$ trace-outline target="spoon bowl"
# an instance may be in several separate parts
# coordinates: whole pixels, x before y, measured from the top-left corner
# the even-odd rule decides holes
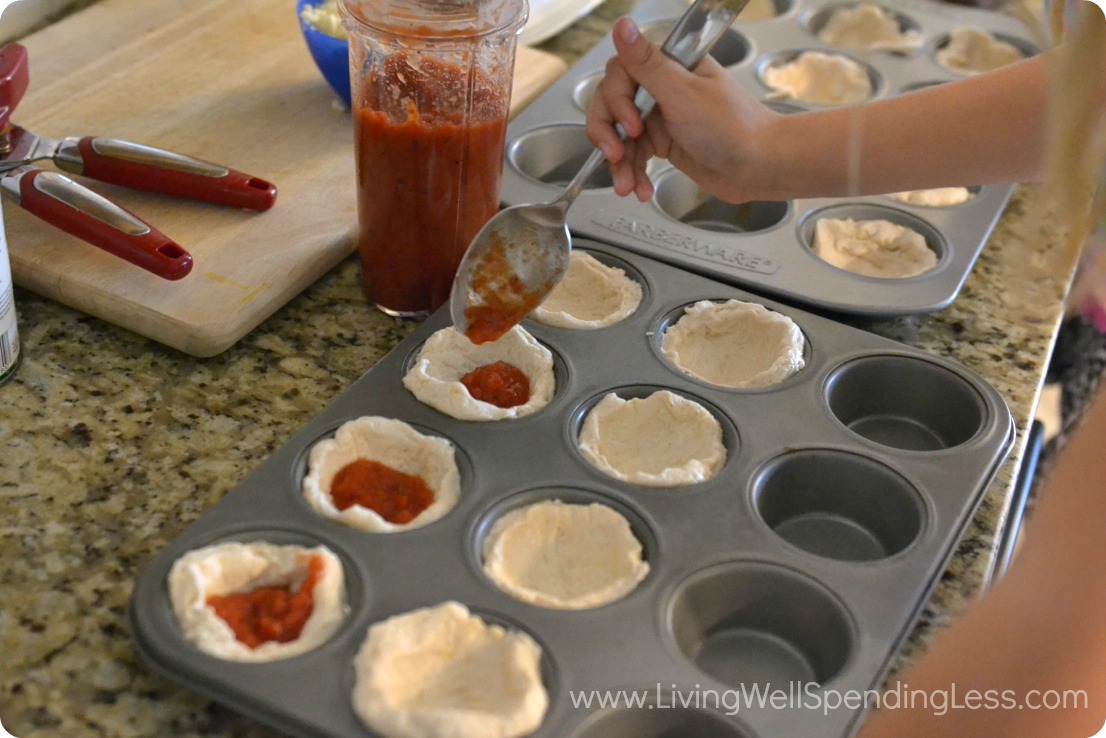
[[[602,152],[595,150],[558,197],[547,203],[523,204],[504,209],[491,218],[478,233],[466,253],[455,277],[451,294],[450,308],[456,329],[477,344],[495,340],[523,319],[547,297],[567,271],[572,244],[566,218],[569,207],[604,160]]]
[[[528,315],[553,289],[567,270],[572,240],[566,223],[567,205],[559,199],[548,204],[522,204],[502,210],[489,220],[477,235],[471,247],[459,268],[451,294],[450,308],[456,328],[476,344],[495,340]]]
[[[465,254],[454,279],[450,300],[450,312],[456,329],[475,343],[494,341],[520,322],[549,295],[567,270],[571,248],[571,238],[566,220],[569,207],[604,161],[603,153],[596,148],[557,198],[547,203],[523,204],[504,209],[493,216],[477,234]],[[689,70],[693,69],[721,36],[749,0],[696,0],[678,21],[662,46],[662,51]],[[656,103],[644,89],[638,89],[634,102],[642,118],[647,117]]]

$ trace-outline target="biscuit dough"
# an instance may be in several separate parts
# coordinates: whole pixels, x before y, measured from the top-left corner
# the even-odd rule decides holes
[[[916,31],[902,31],[897,18],[876,5],[863,3],[855,6],[841,8],[834,11],[818,34],[819,39],[828,44],[857,51],[871,51],[876,50],[908,53],[920,47],[924,40],[921,34]]]
[[[800,101],[822,105],[844,105],[862,102],[870,98],[873,91],[870,78],[865,68],[858,63],[844,56],[808,50],[791,62],[767,67],[763,74],[764,82],[775,91],[768,95],[768,99],[792,98]]]
[[[926,207],[940,207],[960,205],[973,199],[974,195],[967,187],[944,187],[929,189],[908,191],[893,193],[889,196],[903,203]]]
[[[861,275],[880,278],[904,278],[920,275],[934,268],[937,262],[936,254],[928,247],[923,236],[912,229],[883,220],[823,219],[816,221],[812,248],[815,254],[833,266]]]
[[[346,615],[345,587],[342,565],[336,555],[323,545],[312,548],[294,545],[279,545],[262,542],[229,542],[192,550],[174,562],[167,579],[171,606],[185,638],[204,653],[227,660],[245,662],[266,662],[292,657],[314,649],[326,641],[339,627]],[[313,608],[297,639],[285,643],[270,641],[252,649],[237,639],[233,630],[207,603],[208,597],[249,591],[262,587],[282,586],[296,589],[307,575],[308,562],[315,554],[321,557],[323,570],[312,591]]]
[[[553,291],[530,316],[537,321],[555,327],[574,329],[595,329],[616,324],[631,315],[640,305],[643,293],[640,284],[627,276],[622,269],[606,265],[585,252],[575,250],[571,253],[567,272]]]
[[[624,516],[604,504],[567,504],[556,499],[537,503],[509,512],[496,521],[485,539],[483,547],[483,569],[497,586],[518,599],[539,606],[558,609],[582,609],[598,607],[620,599],[634,589],[648,574],[649,566],[642,558],[642,547]]]
[[[936,59],[941,65],[954,72],[965,75],[977,74],[993,70],[1018,61],[1024,58],[1022,53],[1015,45],[999,40],[985,30],[972,27],[958,27],[951,32],[949,42],[936,52]]]
[[[538,411],[552,400],[555,387],[552,353],[520,326],[516,326],[496,341],[475,345],[451,326],[435,332],[423,345],[414,364],[403,377],[403,383],[421,402],[457,419],[475,421],[492,421],[522,417]],[[513,407],[503,408],[474,399],[460,379],[472,370],[502,360],[525,373],[530,383],[531,395],[527,402]]]
[[[720,422],[699,403],[667,390],[660,390],[646,397],[626,400],[610,392],[587,413],[578,440],[579,448],[584,457],[599,470],[612,477],[634,484],[653,487],[685,486],[707,480],[716,475],[725,462],[726,454]]]
[[[805,341],[801,330],[790,318],[757,304],[736,300],[720,303],[703,300],[687,308],[683,316],[665,330],[661,343],[662,354],[675,366],[685,373],[715,385],[734,388],[751,388],[777,384],[801,369],[805,363],[803,354]]]
[[[446,602],[439,605],[408,612],[372,625],[354,660],[356,683],[352,694],[353,710],[368,728],[388,738],[515,738],[532,732],[542,723],[549,701],[540,673],[541,647],[527,634],[486,623],[457,602]]]
[[[322,516],[353,528],[373,532],[388,533],[422,527],[443,517],[456,505],[460,491],[460,476],[453,445],[446,439],[422,434],[403,421],[376,416],[364,416],[347,422],[338,428],[333,437],[320,441],[313,446],[309,454],[308,472],[302,483],[302,492],[309,505]],[[343,510],[336,508],[330,493],[331,484],[335,476],[343,467],[358,459],[365,459],[385,464],[398,471],[422,478],[434,493],[434,502],[408,523],[396,524],[384,519],[376,511],[356,504]]]
[[[778,9],[774,0],[750,0],[740,13],[736,21],[740,23],[755,22],[768,20],[779,15]]]

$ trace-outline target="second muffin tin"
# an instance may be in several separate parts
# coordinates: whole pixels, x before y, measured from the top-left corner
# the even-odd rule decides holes
[[[537,735],[544,738],[759,737],[839,738],[853,732],[863,711],[854,704],[832,706],[833,696],[877,687],[932,591],[984,490],[1013,441],[1011,416],[999,394],[981,378],[958,364],[609,245],[581,238],[575,245],[622,269],[645,288],[643,303],[631,317],[612,327],[580,332],[526,322],[523,326],[554,353],[557,390],[549,406],[522,419],[480,423],[455,420],[417,401],[402,385],[402,374],[425,339],[450,323],[444,308],[430,318],[159,554],[139,576],[129,610],[137,648],[152,666],[186,686],[294,735],[351,738],[370,735],[352,711],[353,658],[372,622],[455,599],[485,619],[530,633],[543,648],[543,676],[551,704]],[[196,547],[229,540],[328,545],[343,561],[351,611],[335,636],[311,653],[268,664],[232,663],[205,655],[183,638],[170,607],[165,579],[174,561]],[[397,418],[455,443],[461,476],[461,499],[447,516],[423,528],[392,534],[365,533],[321,518],[307,506],[300,491],[309,450],[343,423],[365,414]],[[579,611],[552,610],[525,604],[495,587],[481,568],[481,542],[496,518],[522,505],[549,498],[607,504],[628,518],[651,572],[629,595],[604,607]],[[640,397],[659,388],[692,397],[718,417],[729,456],[718,475],[687,487],[645,488],[613,480],[589,465],[574,443],[586,411],[607,392]],[[805,368],[778,385],[751,390],[724,389],[691,378],[666,363],[658,346],[665,327],[697,300],[758,302],[795,320],[806,337]],[[792,697],[780,710],[740,697],[770,688]]]
[[[685,175],[659,159],[649,165],[657,193],[649,203],[615,195],[606,168],[594,177],[567,214],[571,232],[605,241],[762,293],[834,312],[878,317],[932,312],[948,306],[958,293],[1012,193],[1014,185],[973,186],[974,199],[958,206],[926,207],[903,204],[886,195],[837,199],[816,199],[728,204],[706,195]],[[761,81],[765,67],[789,61],[805,50],[843,55],[863,65],[873,80],[874,100],[961,78],[936,62],[936,53],[957,26],[980,27],[1031,56],[1039,50],[1019,21],[1001,14],[923,0],[874,2],[899,20],[901,27],[921,32],[925,43],[911,55],[884,51],[856,52],[824,44],[816,35],[834,9],[852,7],[857,3],[777,0],[778,15],[772,19],[745,23],[740,16],[711,52],[733,77],[762,100],[772,91]],[[587,104],[614,48],[608,35],[509,124],[501,197],[506,205],[548,201],[555,197],[592,151],[583,126]],[[919,231],[939,260],[934,270],[905,280],[858,276],[825,263],[811,251],[814,222],[821,217],[887,220]],[[645,35],[660,44],[687,5],[679,0],[644,0],[632,14]],[[769,103],[782,111],[812,110],[820,107],[790,99]]]

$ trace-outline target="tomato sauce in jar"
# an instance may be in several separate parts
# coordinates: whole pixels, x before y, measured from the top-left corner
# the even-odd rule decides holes
[[[337,472],[331,483],[330,493],[336,508],[343,511],[356,504],[373,510],[388,522],[399,525],[411,522],[434,502],[435,495],[423,479],[417,476],[404,473],[377,461],[360,458],[346,465]]]
[[[476,233],[498,209],[508,101],[475,76],[475,80],[460,69],[429,59],[410,60],[403,52],[387,59],[365,81],[355,113],[359,222],[359,251],[366,297],[388,314],[413,315],[431,312],[447,301],[458,265]],[[458,99],[467,101],[460,109]]]
[[[461,380],[473,398],[502,408],[510,408],[525,404],[530,398],[530,389],[529,380],[525,373],[513,365],[502,361],[498,361],[492,364],[480,366],[463,376]]]
[[[294,593],[287,587],[272,586],[261,587],[245,592],[209,596],[206,602],[232,630],[238,640],[253,650],[267,642],[285,643],[297,639],[314,609],[313,591],[323,571],[323,559],[317,555],[309,558],[307,575]]]

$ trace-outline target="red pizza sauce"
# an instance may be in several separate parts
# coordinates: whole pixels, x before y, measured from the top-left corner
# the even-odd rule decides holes
[[[356,504],[373,510],[385,520],[394,524],[404,524],[410,522],[434,502],[435,496],[424,480],[416,476],[407,474],[379,462],[366,459],[357,459],[338,471],[331,483],[331,496],[337,509],[344,510]]]
[[[506,98],[478,75],[470,80],[460,69],[422,58],[417,69],[408,63],[406,54],[397,54],[383,62],[381,71],[366,80],[355,118],[355,143],[358,167],[359,249],[365,293],[374,304],[393,313],[416,313],[433,311],[448,299],[457,267],[475,234],[498,208],[509,93]],[[456,101],[466,101],[466,110]]]
[[[309,558],[307,575],[295,592],[291,592],[289,587],[260,587],[251,591],[209,596],[206,602],[230,627],[239,641],[252,649],[271,641],[284,643],[298,639],[304,625],[311,615],[314,607],[313,590],[323,572],[323,559],[316,555]]]
[[[516,367],[501,360],[492,364],[480,366],[463,376],[461,380],[473,398],[503,408],[510,408],[525,404],[530,398],[530,388],[528,376]]]

